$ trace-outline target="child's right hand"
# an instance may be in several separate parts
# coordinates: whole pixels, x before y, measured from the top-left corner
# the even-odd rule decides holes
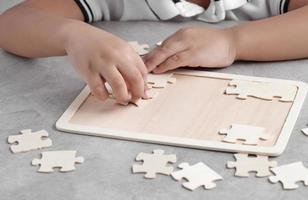
[[[67,39],[65,43],[65,48],[70,61],[83,79],[89,86],[93,95],[102,100],[106,100],[109,95],[104,83],[108,82],[112,88],[113,94],[116,98],[117,102],[126,106],[131,99],[137,99],[142,97],[147,98],[145,83],[147,73],[147,69],[139,55],[123,40],[107,32],[83,23],[82,24],[78,23],[78,27],[77,25],[68,28],[67,35]]]

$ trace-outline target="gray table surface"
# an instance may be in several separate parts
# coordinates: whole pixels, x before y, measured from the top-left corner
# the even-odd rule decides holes
[[[299,189],[292,191],[283,191],[280,184],[270,184],[266,178],[256,178],[252,176],[248,178],[238,178],[233,176],[234,170],[225,169],[226,162],[233,159],[233,154],[134,142],[62,133],[56,130],[54,126],[55,122],[78,94],[84,86],[65,57],[61,57],[29,60],[17,57],[0,50],[0,173],[0,199],[51,199],[183,199],[298,199],[307,199],[308,193],[308,188],[301,185]],[[185,162],[194,163],[202,161],[221,174],[224,178],[215,189],[207,191],[201,188],[191,192],[181,187],[181,183],[167,176],[160,176],[153,180],[145,180],[142,174],[132,174],[131,169],[135,156],[140,152],[150,152],[157,148],[162,149],[169,153],[177,153],[178,163]],[[54,143],[52,147],[46,150],[78,150],[78,154],[85,157],[85,163],[77,166],[77,171],[69,173],[62,173],[42,174],[36,172],[37,168],[30,165],[31,160],[40,156],[39,154],[42,150],[18,154],[12,154],[7,143],[7,137],[25,128],[30,128],[34,130],[46,129]],[[123,23],[99,23],[95,25],[129,40],[136,40],[153,44],[163,39],[181,27],[196,25],[204,26],[207,24],[195,22],[175,23],[135,22]],[[237,63],[228,68],[216,71],[238,74],[298,80],[308,82],[308,60],[265,63]],[[275,158],[281,165],[296,161],[302,161],[308,166],[308,152],[306,152],[308,140],[300,131],[308,122],[308,112],[305,111],[308,106],[306,101],[297,122],[285,152],[279,157]],[[0,0],[1,4],[7,2],[6,7],[13,2]],[[232,23],[223,23],[218,26],[228,26]],[[3,5],[0,11],[4,9]]]

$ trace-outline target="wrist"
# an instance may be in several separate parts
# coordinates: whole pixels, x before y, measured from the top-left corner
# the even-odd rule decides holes
[[[229,28],[223,29],[226,35],[227,41],[228,41],[229,55],[230,63],[232,64],[234,61],[239,60],[239,54],[238,45],[237,34],[236,30],[233,27]]]
[[[83,26],[88,25],[83,22],[69,19],[68,18],[59,29],[59,33],[58,31],[59,36],[59,40],[61,43],[66,53],[68,53],[69,49],[69,48],[74,41],[76,36],[76,34],[81,34],[83,27]]]

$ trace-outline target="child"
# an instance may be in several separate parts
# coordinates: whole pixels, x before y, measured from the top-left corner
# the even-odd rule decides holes
[[[27,0],[5,12],[0,17],[0,47],[10,52],[29,58],[38,57],[67,55],[76,70],[89,86],[93,94],[103,101],[109,96],[104,84],[107,81],[111,86],[118,103],[126,104],[133,98],[147,97],[147,90],[145,85],[146,75],[149,71],[160,73],[183,66],[224,67],[231,65],[235,60],[251,60],[262,61],[296,59],[308,57],[308,7],[306,1],[300,0],[194,0],[187,1],[179,0],[53,0]],[[229,28],[215,29],[205,27],[185,28],[171,36],[144,58],[144,63],[140,58],[125,41],[105,31],[96,28],[84,22],[91,22],[103,20],[183,20],[194,19],[212,23],[220,22],[225,19],[243,20],[258,20]]]

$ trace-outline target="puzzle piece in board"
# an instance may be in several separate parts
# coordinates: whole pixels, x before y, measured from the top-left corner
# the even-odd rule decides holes
[[[147,79],[148,86],[154,88],[164,88],[166,87],[168,83],[173,84],[176,82],[176,78],[172,77],[173,75],[173,73],[166,73],[162,74],[148,74]]]
[[[307,137],[308,135],[308,128],[305,128],[301,130]]]
[[[76,151],[48,151],[46,152],[42,152],[42,158],[40,159],[33,159],[32,161],[32,165],[40,165],[38,172],[42,172],[46,173],[53,172],[53,168],[60,168],[60,172],[67,172],[75,170],[75,163],[83,163],[85,158],[81,157],[76,157]]]
[[[175,163],[176,161],[176,155],[173,154],[165,155],[163,150],[155,150],[154,149],[153,154],[143,153],[139,153],[136,158],[136,161],[143,161],[143,163],[141,164],[134,164],[132,168],[133,173],[145,173],[144,177],[150,179],[156,178],[156,174],[161,174],[170,175],[170,174],[173,170],[173,166],[168,166],[168,163]]]
[[[171,175],[174,179],[179,180],[180,180],[184,178],[189,181],[184,183],[182,185],[186,188],[190,190],[193,190],[201,186],[202,186],[206,189],[211,189],[215,187],[216,187],[216,183],[214,181],[222,180],[223,178],[218,174],[202,162],[190,166],[188,163],[181,163],[178,167],[182,169],[183,170],[176,171],[171,173]]]
[[[136,41],[130,41],[132,42],[128,42],[131,47],[141,56],[145,55],[149,53],[149,48],[150,48],[148,44],[140,44]]]
[[[153,89],[149,90],[148,89],[149,98],[147,99],[140,98],[136,100],[133,100],[129,103],[131,103],[138,107],[141,107],[145,105],[151,101],[151,99],[156,98],[158,96],[158,92],[153,90]]]
[[[52,146],[52,140],[48,138],[48,132],[45,130],[34,132],[33,133],[31,129],[28,129],[24,130],[20,130],[21,134],[19,135],[13,135],[8,137],[8,143],[11,144],[10,149],[13,153],[26,152],[32,150],[40,149],[41,148],[48,147]]]
[[[278,97],[279,101],[286,102],[293,102],[295,98],[297,91],[297,87],[295,86],[289,85],[285,85],[277,83],[256,82],[252,81],[237,80],[234,80],[230,81],[229,85],[225,91],[225,94],[232,95],[238,95],[237,98],[239,99],[243,99],[243,100],[248,98],[248,96],[262,99],[267,100],[272,100],[275,98],[273,97]]]
[[[219,134],[223,135],[227,135],[222,139],[222,141],[230,143],[235,143],[238,141],[244,141],[243,144],[250,145],[257,145],[260,139],[265,140],[269,139],[270,136],[264,133],[265,129],[265,128],[260,127],[252,126],[237,124],[232,124],[230,129],[226,130],[227,129],[223,129],[219,131]]]
[[[254,156],[251,156],[247,154],[237,153],[239,154],[234,154],[235,159],[236,157],[236,162],[231,161],[227,162],[227,168],[236,168],[235,176],[244,177],[249,177],[249,172],[257,172],[256,175],[258,177],[263,177],[271,175],[270,168],[278,166],[276,161],[269,161],[267,156],[262,156],[258,155]]]
[[[154,89],[149,89],[148,92],[149,98],[145,99],[144,98],[140,98],[135,100],[132,100],[129,102],[137,107],[141,107],[145,105],[149,102],[150,102],[150,100],[157,97],[158,96],[158,92],[153,90]],[[114,97],[111,86],[107,83],[105,83],[106,88],[109,94],[109,98],[111,99],[115,99],[115,95]]]
[[[308,169],[304,167],[303,163],[301,162],[295,162],[289,164],[280,166],[273,168],[271,168],[271,170],[275,175],[276,176],[271,176],[269,177],[269,181],[273,183],[281,182],[284,189],[294,189],[298,188],[297,182],[304,182],[304,186],[308,186]]]

